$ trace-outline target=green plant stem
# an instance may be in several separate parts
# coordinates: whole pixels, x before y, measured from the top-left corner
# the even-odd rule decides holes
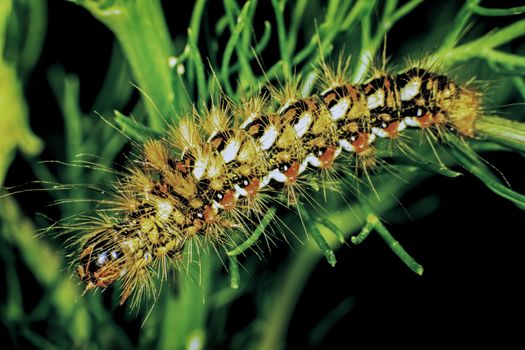
[[[448,45],[443,45],[443,47],[436,55],[440,62],[444,62],[448,65],[469,60],[476,57],[503,63],[506,63],[523,66],[524,64],[518,56],[511,54],[504,54],[493,50],[496,48],[515,39],[525,35],[525,20],[521,20],[513,23],[504,28],[486,35],[478,39],[454,48],[449,48]]]
[[[200,98],[205,102],[208,96],[207,82],[206,82],[204,65],[196,42],[199,39],[195,35],[191,29],[188,29],[188,41],[190,45],[191,50],[190,58],[191,56],[191,64],[193,65],[196,72],[197,80],[197,87]]]
[[[303,209],[302,207],[298,206],[300,214],[303,218],[305,223],[308,228],[308,232],[314,240],[319,248],[323,253],[327,261],[332,267],[336,265],[337,260],[333,251],[328,244],[326,240],[320,232],[317,226],[311,217],[308,211]]]
[[[449,169],[444,163],[439,163],[424,159],[416,154],[414,154],[413,157],[407,157],[397,156],[393,158],[395,163],[396,164],[401,165],[412,166],[416,168],[427,170],[443,176],[452,178],[457,177],[463,175],[459,172]]]
[[[79,102],[80,98],[79,94],[80,90],[80,85],[78,77],[72,74],[66,74],[62,67],[54,67],[49,69],[48,74],[52,89],[54,93],[64,119],[66,161],[72,164],[83,151],[84,138],[83,127],[83,117]],[[65,167],[62,173],[64,178],[67,182],[73,184],[82,176],[82,168],[78,167]],[[78,202],[67,209],[66,215],[70,215],[74,212],[84,209]],[[85,191],[79,189],[73,192],[73,198],[80,199],[86,197]]]
[[[338,240],[341,244],[345,243],[345,237],[344,233],[340,228],[327,218],[323,216],[316,216],[314,220],[329,230],[336,236]]]
[[[112,30],[122,47],[126,57],[131,66],[133,74],[141,90],[152,102],[146,101],[146,107],[149,119],[149,125],[158,132],[164,125],[164,119],[168,119],[172,108],[179,112],[184,111],[189,107],[189,103],[184,93],[184,87],[181,81],[177,78],[172,81],[172,73],[167,60],[174,52],[159,0],[152,0],[116,1],[108,7],[102,6],[99,1],[91,0],[77,1],[90,11],[94,16]]]
[[[501,8],[485,8],[480,6],[476,6],[474,7],[473,8],[473,12],[479,15],[486,16],[500,16],[519,15],[525,13],[525,6],[521,6],[509,8],[499,9]]]
[[[42,141],[33,134],[29,127],[28,114],[28,107],[25,100],[23,90],[23,85],[18,76],[15,63],[6,61],[3,56],[7,45],[6,39],[8,28],[9,20],[12,15],[13,7],[13,2],[9,0],[0,1],[0,130],[5,131],[0,140],[0,186],[3,185],[5,175],[14,157],[17,148],[29,156],[33,156],[39,153],[43,146]]]
[[[525,81],[523,78],[516,76],[514,77],[512,77],[512,79],[516,88],[520,94],[520,96],[523,98],[521,99],[525,99]]]
[[[292,312],[307,281],[311,272],[318,262],[321,257],[319,248],[312,242],[305,244],[303,248],[293,256],[290,256],[289,261],[281,276],[278,290],[273,291],[276,295],[272,297],[273,302],[271,310],[267,310],[263,316],[263,322],[264,326],[258,347],[259,350],[273,350],[285,348],[283,341],[285,335],[286,335]]]
[[[492,141],[521,152],[525,152],[525,123],[502,118],[497,116],[480,116],[475,123],[475,128],[476,136],[480,137],[485,140]]]
[[[392,235],[382,223],[376,214],[370,213],[367,217],[367,223],[358,235],[351,238],[352,243],[359,244],[374,230],[379,234],[397,256],[414,272],[419,275],[423,275],[423,267],[419,264],[410,256],[396,239]]]
[[[282,0],[271,0],[276,20],[279,46],[281,61],[283,66],[283,70],[285,78],[290,78],[292,70],[290,55],[287,44],[287,35],[284,18],[284,10],[286,1]]]
[[[230,284],[231,288],[236,289],[240,288],[240,276],[238,262],[236,256],[229,256],[229,264]]]
[[[288,52],[294,52],[296,46],[298,35],[299,30],[299,26],[303,19],[304,12],[307,4],[307,0],[298,0],[293,8],[293,13],[291,17],[291,22],[289,28],[289,33],[288,37],[287,48]]]
[[[455,15],[454,21],[451,26],[451,30],[449,30],[447,35],[443,41],[440,51],[444,51],[449,50],[454,47],[457,43],[460,37],[464,31],[469,22],[472,15],[472,8],[478,4],[480,0],[468,0],[462,7],[456,16]]]
[[[28,75],[36,64],[41,52],[43,46],[47,24],[47,8],[45,0],[29,0],[27,3],[29,9],[28,13],[28,17],[25,22],[27,27],[27,33],[26,33],[17,64],[19,70],[22,78],[25,81]]]
[[[245,25],[246,25],[246,18],[248,11],[250,7],[250,2],[248,1],[244,5],[238,18],[235,26],[232,31],[231,35],[226,45],[223,56],[222,61],[221,70],[222,80],[225,89],[229,96],[233,96],[234,92],[232,87],[229,81],[230,69],[230,61],[234,51],[236,48]]]
[[[255,244],[273,218],[277,210],[275,207],[271,207],[268,211],[263,217],[251,236],[245,241],[238,246],[231,250],[226,252],[228,256],[234,256],[238,255],[242,253],[248,249],[254,244]]]
[[[518,193],[501,183],[498,177],[491,172],[485,164],[479,157],[466,143],[451,135],[446,137],[446,141],[452,146],[451,152],[457,162],[475,176],[482,180],[488,188],[498,195],[511,201],[525,211],[525,195]]]

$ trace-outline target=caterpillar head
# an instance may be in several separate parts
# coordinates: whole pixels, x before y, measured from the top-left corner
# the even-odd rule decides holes
[[[116,247],[111,247],[108,241],[101,241],[85,246],[80,255],[79,264],[76,271],[80,280],[86,284],[85,292],[97,287],[104,288],[112,284],[125,273],[123,261],[123,254],[121,250]]]

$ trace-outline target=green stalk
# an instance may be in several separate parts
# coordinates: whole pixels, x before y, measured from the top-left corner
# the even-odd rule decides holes
[[[276,207],[271,207],[265,214],[258,225],[255,229],[251,236],[247,238],[244,242],[237,246],[233,249],[227,252],[227,256],[236,256],[244,252],[257,242],[257,241],[262,234],[273,218],[277,211]]]
[[[178,112],[183,111],[189,107],[189,103],[185,95],[183,83],[177,78],[172,81],[172,73],[167,61],[174,51],[159,0],[117,0],[110,3],[92,0],[78,0],[74,2],[81,4],[114,33],[122,48],[132,69],[133,74],[142,92],[150,102],[146,102],[149,125],[155,130],[161,130],[169,116],[173,107]]]
[[[368,214],[367,219],[367,223],[361,232],[358,236],[352,237],[352,242],[356,244],[361,243],[371,231],[372,228],[379,234],[392,250],[411,270],[419,275],[423,275],[423,267],[414,260],[406,251],[401,245],[392,235],[375,214]]]
[[[525,13],[525,6],[521,6],[509,8],[485,8],[480,6],[477,6],[473,7],[473,12],[482,16],[502,16],[519,15]]]
[[[475,125],[476,135],[486,140],[493,141],[505,146],[521,152],[525,152],[525,123],[502,118],[495,116],[482,116],[477,119]]]
[[[498,54],[494,49],[520,37],[525,35],[525,20],[521,20],[513,23],[504,28],[486,35],[475,40],[457,47],[449,49],[445,47],[436,54],[436,58],[448,65],[460,62],[464,62],[477,57],[485,59],[490,61],[506,63],[520,66],[524,65],[523,61],[517,56],[509,54],[505,55]]]
[[[0,140],[0,186],[3,184],[5,175],[15,155],[15,151],[19,149],[25,154],[29,156],[34,156],[40,153],[43,146],[42,141],[33,134],[30,128],[28,118],[28,107],[24,98],[23,85],[19,78],[19,73],[16,68],[16,63],[5,60],[3,55],[7,48],[7,44],[6,40],[7,36],[9,20],[13,15],[13,2],[2,0],[0,3],[0,112],[0,130],[5,131]]]

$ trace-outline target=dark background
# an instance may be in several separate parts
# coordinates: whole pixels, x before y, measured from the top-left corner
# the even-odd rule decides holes
[[[403,245],[426,270],[422,277],[415,275],[401,262],[377,236],[373,235],[359,247],[345,246],[337,252],[338,263],[334,269],[323,260],[316,268],[303,292],[291,321],[288,338],[288,348],[307,348],[309,330],[345,298],[351,297],[353,307],[327,334],[319,348],[369,348],[384,342],[393,347],[409,346],[424,347],[435,344],[449,347],[455,345],[481,345],[490,340],[503,343],[522,344],[523,285],[524,215],[517,207],[489,191],[480,181],[468,173],[455,179],[433,176],[409,192],[401,201],[407,206],[426,196],[438,194],[441,205],[426,217],[415,220],[400,220],[389,227]],[[85,10],[68,2],[51,0],[48,6],[48,31],[41,58],[30,80],[26,93],[30,106],[32,130],[47,142],[54,143],[63,131],[62,120],[47,79],[47,71],[51,65],[59,64],[79,76],[82,108],[88,113],[104,79],[113,41],[112,34]],[[427,2],[392,30],[388,37],[388,50],[391,55],[424,26],[433,25],[432,17],[439,5]],[[498,152],[482,156],[504,174],[517,191],[525,192],[523,159],[520,155]],[[226,329],[238,331],[255,316],[253,295],[248,294],[233,305]],[[185,32],[191,13],[191,5],[165,3],[171,34]],[[31,180],[31,171],[20,156],[16,158],[5,185]],[[290,249],[282,243],[265,261],[269,270],[277,269]],[[40,209],[47,199],[44,193],[21,199],[22,206],[29,214]],[[222,6],[214,1],[206,15],[213,18],[222,15]],[[510,19],[484,18],[487,28],[504,25]],[[38,298],[38,288],[21,266],[21,274],[27,274],[28,296],[35,290],[34,298]],[[136,332],[140,323],[121,320],[129,333]],[[42,159],[61,159],[47,148]],[[485,6],[506,7],[510,4],[494,1]],[[265,59],[278,54],[270,51]]]

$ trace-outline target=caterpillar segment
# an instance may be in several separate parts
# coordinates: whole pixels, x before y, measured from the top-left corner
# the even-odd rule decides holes
[[[255,221],[265,207],[264,200],[284,197],[291,207],[297,200],[296,188],[307,172],[311,176],[332,169],[337,162],[339,166],[349,166],[352,161],[366,167],[374,164],[374,142],[379,138],[394,140],[407,128],[423,129],[438,134],[447,128],[467,137],[473,136],[473,125],[480,109],[480,96],[475,91],[456,83],[448,77],[419,68],[411,68],[398,75],[379,74],[364,84],[354,85],[344,82],[345,70],[338,66],[318,94],[303,98],[297,98],[297,84],[286,87],[280,92],[270,89],[278,108],[272,108],[272,101],[259,97],[246,100],[239,106],[211,106],[202,117],[182,119],[177,127],[171,127],[166,139],[147,141],[143,146],[141,158],[132,165],[127,175],[115,181],[113,207],[102,212],[83,237],[77,272],[81,280],[86,283],[86,290],[105,287],[122,280],[121,303],[131,295],[138,298],[154,290],[153,276],[160,273],[165,277],[167,269],[176,268],[186,244],[205,245],[206,241],[218,246],[233,239],[228,234],[234,229],[247,231],[247,223]]]

